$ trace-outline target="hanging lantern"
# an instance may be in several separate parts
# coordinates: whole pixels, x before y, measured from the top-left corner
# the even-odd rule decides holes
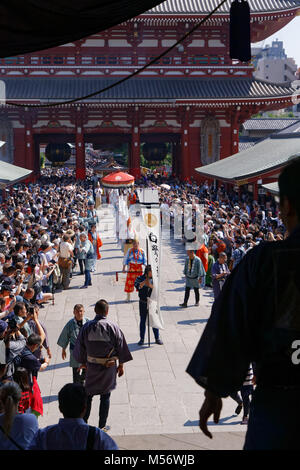
[[[231,5],[230,12],[230,58],[239,60],[243,62],[247,62],[251,60],[251,51],[250,12],[250,8],[247,0],[234,0]]]
[[[66,143],[62,144],[49,143],[46,148],[45,151],[45,155],[47,159],[47,160],[51,162],[53,166],[63,166],[65,162],[69,160],[71,156],[71,149],[70,145]]]
[[[159,163],[165,159],[167,155],[168,151],[167,146],[165,143],[144,143],[142,151],[143,155],[149,164],[155,165],[155,164]]]

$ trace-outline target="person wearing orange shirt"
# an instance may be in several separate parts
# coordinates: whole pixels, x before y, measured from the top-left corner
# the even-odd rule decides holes
[[[132,190],[130,194],[128,196],[128,206],[132,205],[136,203],[136,198],[137,200],[135,192]]]
[[[196,256],[200,258],[202,262],[205,272],[206,273],[207,273],[208,267],[208,249],[205,245],[204,242],[196,252]],[[202,285],[201,287],[204,287],[205,283],[205,278],[203,278]]]

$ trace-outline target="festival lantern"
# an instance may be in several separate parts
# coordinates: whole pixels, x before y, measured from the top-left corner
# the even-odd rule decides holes
[[[131,187],[134,183],[134,177],[127,173],[118,171],[109,174],[105,176],[101,179],[101,183],[104,187],[109,188],[113,188],[117,189],[122,188],[126,188]]]
[[[71,148],[69,144],[67,143],[62,143],[64,144],[58,143],[59,144],[53,143],[49,143],[46,147],[45,151],[45,155],[47,159],[47,160],[51,162],[53,166],[63,166],[65,162],[69,160],[71,156]]]
[[[145,143],[143,146],[142,151],[143,155],[149,164],[154,165],[161,162],[162,161],[166,158],[168,151],[167,145],[164,143]]]

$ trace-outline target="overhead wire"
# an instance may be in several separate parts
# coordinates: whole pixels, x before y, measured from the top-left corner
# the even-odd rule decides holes
[[[138,75],[152,65],[165,56],[172,50],[180,44],[189,36],[210,18],[217,11],[229,0],[222,0],[219,4],[198,23],[178,40],[172,45],[165,50],[160,54],[152,59],[146,64],[140,68],[136,70],[129,75],[101,89],[85,95],[80,97],[67,100],[61,102],[57,101],[52,103],[34,103],[19,103],[12,101],[6,101],[5,104],[7,105],[20,107],[25,108],[35,108],[54,107],[67,105],[79,102],[88,99],[105,92],[125,82]]]

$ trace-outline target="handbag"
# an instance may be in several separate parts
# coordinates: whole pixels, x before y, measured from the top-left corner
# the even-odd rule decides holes
[[[67,269],[71,268],[72,264],[72,260],[69,258],[65,258],[59,257],[58,261],[58,265],[60,268]]]
[[[93,259],[94,257],[93,252],[90,250],[87,252],[86,259]]]

